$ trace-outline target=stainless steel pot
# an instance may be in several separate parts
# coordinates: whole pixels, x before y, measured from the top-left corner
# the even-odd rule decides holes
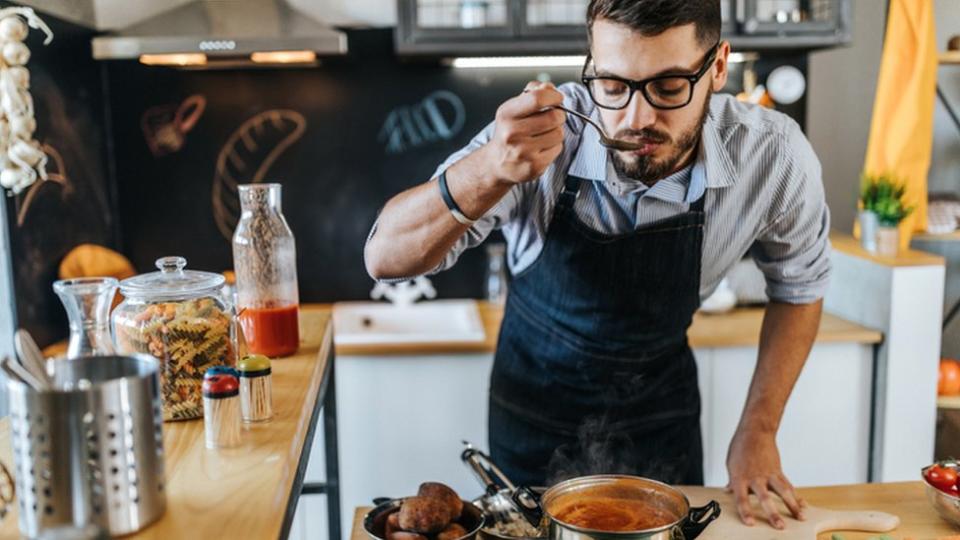
[[[372,540],[386,540],[385,529],[386,522],[389,515],[399,510],[405,498],[388,499],[384,498],[378,498],[373,501],[377,506],[365,515],[363,521],[364,530]],[[467,501],[464,501],[462,515],[455,521],[467,530],[467,534],[454,540],[474,540],[480,530],[484,525],[485,520],[481,510]]]
[[[487,520],[480,532],[482,540],[541,540],[546,538],[546,530],[530,525],[512,500],[513,495],[518,489],[512,482],[486,454],[476,449],[469,443],[464,441],[465,448],[461,455],[461,459],[474,474],[486,492],[472,503],[482,510]],[[533,492],[542,493],[547,489],[534,487]]]
[[[692,508],[686,496],[678,490],[664,483],[640,477],[623,475],[596,475],[571,479],[555,485],[539,496],[532,490],[521,488],[515,492],[513,500],[532,524],[540,525],[546,520],[549,540],[688,540],[698,537],[708,525],[721,514],[719,503],[713,501],[701,507]],[[613,531],[586,528],[562,521],[555,515],[561,504],[580,498],[584,499],[601,497],[607,501],[623,501],[624,505],[642,502],[646,507],[666,515],[667,522],[654,527],[635,530]]]

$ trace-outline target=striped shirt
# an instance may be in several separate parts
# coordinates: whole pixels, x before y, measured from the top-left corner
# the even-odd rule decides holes
[[[462,236],[434,273],[452,267],[463,251],[479,244],[495,229],[501,229],[506,239],[508,266],[514,275],[533,265],[541,252],[558,197],[568,174],[584,179],[574,207],[578,219],[589,228],[606,235],[624,234],[688,210],[690,204],[706,194],[700,294],[702,300],[709,296],[732,266],[749,253],[766,278],[768,298],[795,304],[815,302],[826,293],[830,271],[829,214],[824,195],[819,160],[798,125],[786,115],[757,106],[740,103],[731,96],[720,94],[712,96],[694,163],[649,187],[639,181],[619,179],[596,131],[571,115],[567,117],[563,152],[536,181],[519,184]],[[582,85],[572,82],[561,86],[566,105],[599,120],[599,113]],[[439,167],[436,175],[490,140],[494,129],[492,123]]]

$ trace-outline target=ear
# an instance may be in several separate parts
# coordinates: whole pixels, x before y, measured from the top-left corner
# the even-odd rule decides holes
[[[729,73],[728,66],[728,59],[730,52],[730,45],[728,41],[723,41],[720,46],[715,62],[710,72],[712,88],[714,92],[720,92],[726,84]]]

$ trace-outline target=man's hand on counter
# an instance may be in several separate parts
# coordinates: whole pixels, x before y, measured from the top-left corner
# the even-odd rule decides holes
[[[733,493],[740,518],[746,525],[751,526],[755,524],[750,497],[751,492],[756,496],[765,515],[772,526],[781,530],[786,526],[780,513],[775,496],[781,498],[795,519],[804,520],[803,511],[806,504],[783,473],[774,433],[759,431],[738,430],[732,440],[727,460],[729,479],[727,490]]]

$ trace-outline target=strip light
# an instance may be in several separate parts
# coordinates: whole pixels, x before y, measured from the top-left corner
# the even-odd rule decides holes
[[[557,67],[582,67],[585,61],[586,56],[520,56],[516,57],[460,57],[449,60],[449,65],[455,68],[467,69],[486,68],[534,68]]]
[[[459,57],[446,60],[447,64],[455,68],[467,69],[488,68],[537,68],[560,67],[582,67],[587,57],[574,55],[572,56],[529,56],[507,57]],[[756,60],[756,54],[747,53],[731,52],[728,59],[729,63],[742,63],[749,60]]]
[[[304,50],[290,50],[286,51],[279,51],[257,52],[252,53],[250,57],[253,62],[257,63],[276,64],[299,63],[311,63],[316,62],[317,56],[314,51]]]
[[[203,65],[207,63],[207,56],[202,53],[178,53],[174,54],[145,54],[140,56],[139,61],[143,64],[147,65],[168,66],[192,66]]]

